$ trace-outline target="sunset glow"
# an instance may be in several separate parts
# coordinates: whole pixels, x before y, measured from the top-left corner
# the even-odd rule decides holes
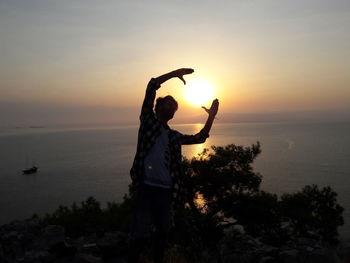
[[[194,105],[199,106],[208,105],[214,98],[214,88],[212,84],[208,81],[205,79],[194,79],[189,81],[185,88],[185,97],[188,102]]]
[[[184,5],[174,1],[64,1],[55,1],[55,5],[43,0],[28,1],[2,0],[0,11],[1,48],[0,57],[0,126],[63,125],[118,123],[138,123],[138,118],[147,83],[150,79],[180,68],[194,68],[194,73],[185,76],[186,86],[177,77],[167,81],[157,92],[157,97],[172,95],[178,100],[180,108],[173,121],[179,123],[197,121],[197,117],[205,112],[199,106],[210,107],[212,99],[220,99],[219,121],[247,121],[247,114],[253,114],[256,121],[275,120],[270,114],[280,113],[284,121],[286,112],[294,113],[304,120],[306,115],[299,112],[311,112],[310,118],[350,118],[350,78],[348,72],[350,65],[349,41],[350,1],[276,1],[224,1],[219,4],[214,1],[189,1]]]

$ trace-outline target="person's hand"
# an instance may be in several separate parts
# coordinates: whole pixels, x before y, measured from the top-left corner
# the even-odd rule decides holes
[[[218,111],[219,106],[219,102],[218,99],[214,99],[216,100],[213,100],[212,104],[210,108],[211,109],[208,109],[204,106],[201,107],[212,117],[215,117]]]
[[[186,85],[186,82],[184,78],[182,77],[185,75],[193,73],[195,71],[191,68],[180,68],[182,69],[178,69],[174,71],[173,72],[174,76],[179,78],[179,79],[183,81],[184,85]]]

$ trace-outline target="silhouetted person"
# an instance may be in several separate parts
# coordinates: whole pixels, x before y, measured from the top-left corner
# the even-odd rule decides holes
[[[172,96],[168,96],[157,99],[154,111],[153,110],[156,92],[161,86],[161,84],[170,79],[176,77],[182,80],[186,84],[183,75],[194,73],[194,70],[189,68],[182,68],[152,79],[148,83],[140,117],[140,124],[138,136],[137,152],[130,172],[133,184],[137,186],[137,196],[132,229],[130,235],[129,262],[137,262],[145,244],[146,238],[150,232],[151,225],[155,227],[154,263],[163,262],[166,238],[171,226],[172,214],[172,203],[177,201],[179,197],[179,192],[183,186],[180,175],[181,171],[181,145],[188,144],[197,144],[205,142],[209,136],[209,132],[218,109],[219,103],[217,99],[213,101],[210,110],[206,109],[209,115],[205,125],[200,132],[194,135],[184,135],[177,131],[170,128],[167,123],[174,115],[178,107],[176,100]]]

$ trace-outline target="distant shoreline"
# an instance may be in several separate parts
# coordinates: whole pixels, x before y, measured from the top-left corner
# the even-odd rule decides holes
[[[50,126],[34,126],[14,126],[0,127],[0,136],[24,135],[29,134],[49,133],[64,132],[78,131],[89,130],[102,130],[138,128],[139,124],[112,124],[90,125],[80,125],[74,126],[70,125]],[[296,125],[328,124],[350,124],[350,121],[315,121],[311,122],[307,121],[245,121],[231,121],[233,122],[225,121],[219,121],[216,125],[256,125],[269,125],[280,124],[289,125],[287,124]],[[202,123],[197,122],[188,123],[184,122],[182,123],[170,123],[170,126],[176,127],[192,125],[205,125]]]

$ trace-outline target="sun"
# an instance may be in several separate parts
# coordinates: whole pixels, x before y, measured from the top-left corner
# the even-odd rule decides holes
[[[214,97],[214,88],[213,86],[208,80],[204,79],[200,79],[196,78],[198,79],[193,79],[188,81],[185,87],[185,97],[187,101],[194,105],[199,106],[207,105]]]

